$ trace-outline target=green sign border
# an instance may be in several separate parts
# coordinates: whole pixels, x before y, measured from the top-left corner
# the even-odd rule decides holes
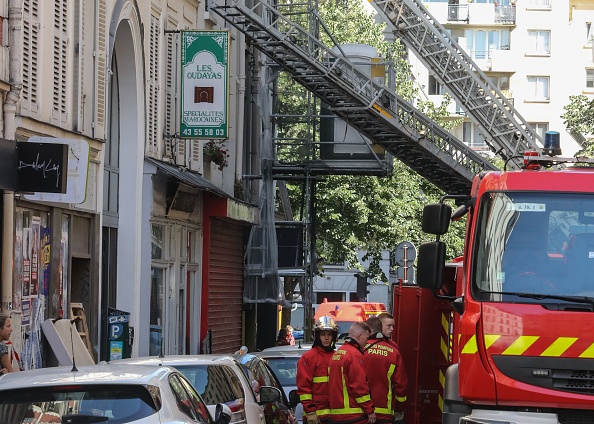
[[[180,125],[179,134],[180,138],[199,139],[227,139],[229,135],[228,133],[229,105],[229,42],[230,36],[228,30],[193,30],[191,31],[181,31],[181,52],[180,75],[181,87],[180,94],[180,114],[179,119]],[[183,118],[185,112],[184,85],[186,79],[184,75],[184,66],[188,63],[192,62],[195,56],[204,51],[210,52],[214,55],[218,62],[223,64],[225,70],[224,81],[224,100],[223,121],[219,126],[191,125],[184,123]],[[223,41],[220,45],[215,39],[221,40],[223,36]]]

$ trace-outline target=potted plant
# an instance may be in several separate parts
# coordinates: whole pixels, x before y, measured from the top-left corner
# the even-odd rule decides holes
[[[209,160],[216,164],[219,170],[222,170],[229,165],[228,161],[229,155],[228,149],[224,147],[224,142],[220,141],[210,140],[204,144],[203,152],[206,160]]]

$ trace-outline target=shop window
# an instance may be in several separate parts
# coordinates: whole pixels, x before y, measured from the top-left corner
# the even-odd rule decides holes
[[[162,225],[152,224],[151,229],[152,229],[151,242],[151,259],[156,260],[163,259],[164,243],[164,239],[165,227]]]
[[[166,270],[152,267],[151,272],[151,286],[150,309],[150,330],[149,351],[149,355],[158,355],[162,353],[163,326],[164,310],[164,271]]]

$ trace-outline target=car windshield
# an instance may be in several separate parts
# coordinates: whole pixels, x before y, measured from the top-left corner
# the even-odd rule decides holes
[[[238,400],[243,400],[243,391],[240,380],[230,367],[226,365],[208,365],[175,365],[175,368],[179,371],[189,380],[206,404],[211,405],[215,405],[219,403],[224,403],[230,406]]]
[[[298,357],[269,357],[265,359],[268,364],[273,371],[283,387],[296,386],[297,363],[299,359]]]
[[[159,397],[158,387],[146,387],[139,385],[70,385],[64,386],[19,389],[0,392],[0,422],[14,424],[37,423],[99,423],[122,424],[140,420],[156,413],[158,409],[150,392]]]
[[[481,200],[477,223],[475,243],[473,250],[473,295],[481,300],[521,302],[563,302],[592,304],[594,289],[589,277],[594,274],[594,196],[566,193],[510,192],[503,193],[489,192]]]

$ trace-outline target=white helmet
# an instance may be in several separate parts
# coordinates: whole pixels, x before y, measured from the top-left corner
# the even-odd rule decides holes
[[[334,321],[330,316],[323,316],[319,318],[315,321],[314,327],[314,331],[330,330],[335,332],[338,333],[338,327]]]

